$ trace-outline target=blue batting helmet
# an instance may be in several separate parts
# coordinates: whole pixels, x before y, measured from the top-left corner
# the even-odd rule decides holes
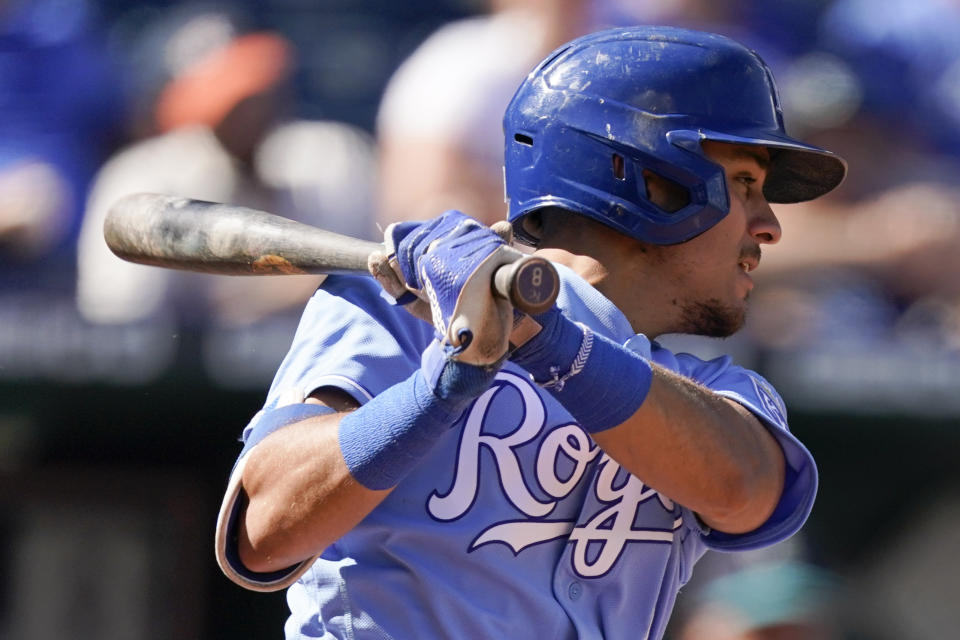
[[[723,36],[684,29],[648,26],[609,29],[576,39],[553,52],[528,75],[507,107],[504,119],[505,144],[505,188],[509,206],[508,216],[519,239],[535,245],[537,240],[522,223],[529,213],[547,207],[560,207],[597,220],[641,241],[658,244],[681,243],[709,229],[730,211],[723,168],[705,158],[700,142],[706,140],[765,146],[773,156],[763,191],[772,203],[791,203],[815,199],[839,185],[846,173],[846,163],[831,152],[799,142],[786,134],[776,87],[770,69],[754,52]],[[644,169],[682,186],[687,192],[686,205],[672,212],[661,209],[647,199]]]

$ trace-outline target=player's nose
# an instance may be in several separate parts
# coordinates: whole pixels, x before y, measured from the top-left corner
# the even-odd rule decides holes
[[[780,241],[782,234],[782,230],[778,219],[769,203],[765,199],[761,203],[757,203],[757,205],[751,213],[749,221],[749,233],[758,243],[765,244],[775,244]]]

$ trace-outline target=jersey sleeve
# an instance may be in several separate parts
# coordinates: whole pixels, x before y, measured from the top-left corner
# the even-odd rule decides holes
[[[320,387],[329,386],[340,388],[362,404],[384,389],[408,377],[420,364],[420,356],[433,337],[433,328],[387,300],[373,278],[354,276],[329,276],[308,303],[294,337],[293,342],[272,383],[265,405],[266,410],[275,406],[289,394],[306,396]]]
[[[704,530],[704,542],[709,548],[728,551],[748,550],[767,546],[787,539],[799,530],[805,522],[812,508],[818,486],[818,474],[812,454],[789,430],[785,405],[774,387],[760,375],[752,371],[732,364],[730,358],[726,356],[705,362],[686,354],[677,354],[681,372],[726,398],[733,400],[750,410],[777,440],[784,454],[786,464],[784,489],[773,513],[764,524],[752,531],[742,534],[727,534],[722,532]]]
[[[252,572],[241,563],[237,547],[237,528],[246,497],[243,491],[241,480],[248,453],[266,436],[287,425],[264,417],[279,408],[302,401],[320,387],[336,387],[348,393],[361,404],[388,387],[408,377],[420,364],[420,354],[433,338],[433,329],[380,295],[380,288],[371,277],[330,276],[307,304],[289,351],[279,367],[263,407],[251,420],[242,433],[243,448],[231,473],[218,517],[215,538],[216,559],[225,575],[239,586],[256,591],[273,591],[285,588],[297,580],[313,563],[316,558],[309,558],[293,566],[270,573]]]

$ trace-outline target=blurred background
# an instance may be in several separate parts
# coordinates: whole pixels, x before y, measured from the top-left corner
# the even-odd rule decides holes
[[[259,407],[316,278],[234,278],[172,272],[120,262],[104,246],[100,229],[107,207],[126,192],[155,191],[256,207],[356,236],[378,239],[377,225],[457,207],[489,221],[502,217],[500,116],[513,90],[531,67],[555,46],[583,32],[617,24],[658,23],[706,29],[732,36],[759,52],[777,75],[789,131],[847,157],[850,177],[833,195],[813,203],[777,208],[785,238],[765,251],[748,327],[725,342],[667,336],[668,345],[706,357],[727,352],[772,380],[789,405],[791,427],[818,458],[822,487],[807,528],[787,543],[753,554],[708,556],[681,596],[670,639],[938,639],[958,637],[960,558],[960,228],[960,1],[942,0],[253,0],[226,3],[101,0],[0,0],[0,639],[279,638],[286,609],[282,594],[248,594],[221,576],[212,557],[213,524],[241,429]]]

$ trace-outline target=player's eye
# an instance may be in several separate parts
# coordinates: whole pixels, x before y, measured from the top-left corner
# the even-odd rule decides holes
[[[741,173],[734,178],[735,182],[741,184],[748,193],[755,191],[761,188],[765,177],[761,174],[759,175],[754,171]]]

